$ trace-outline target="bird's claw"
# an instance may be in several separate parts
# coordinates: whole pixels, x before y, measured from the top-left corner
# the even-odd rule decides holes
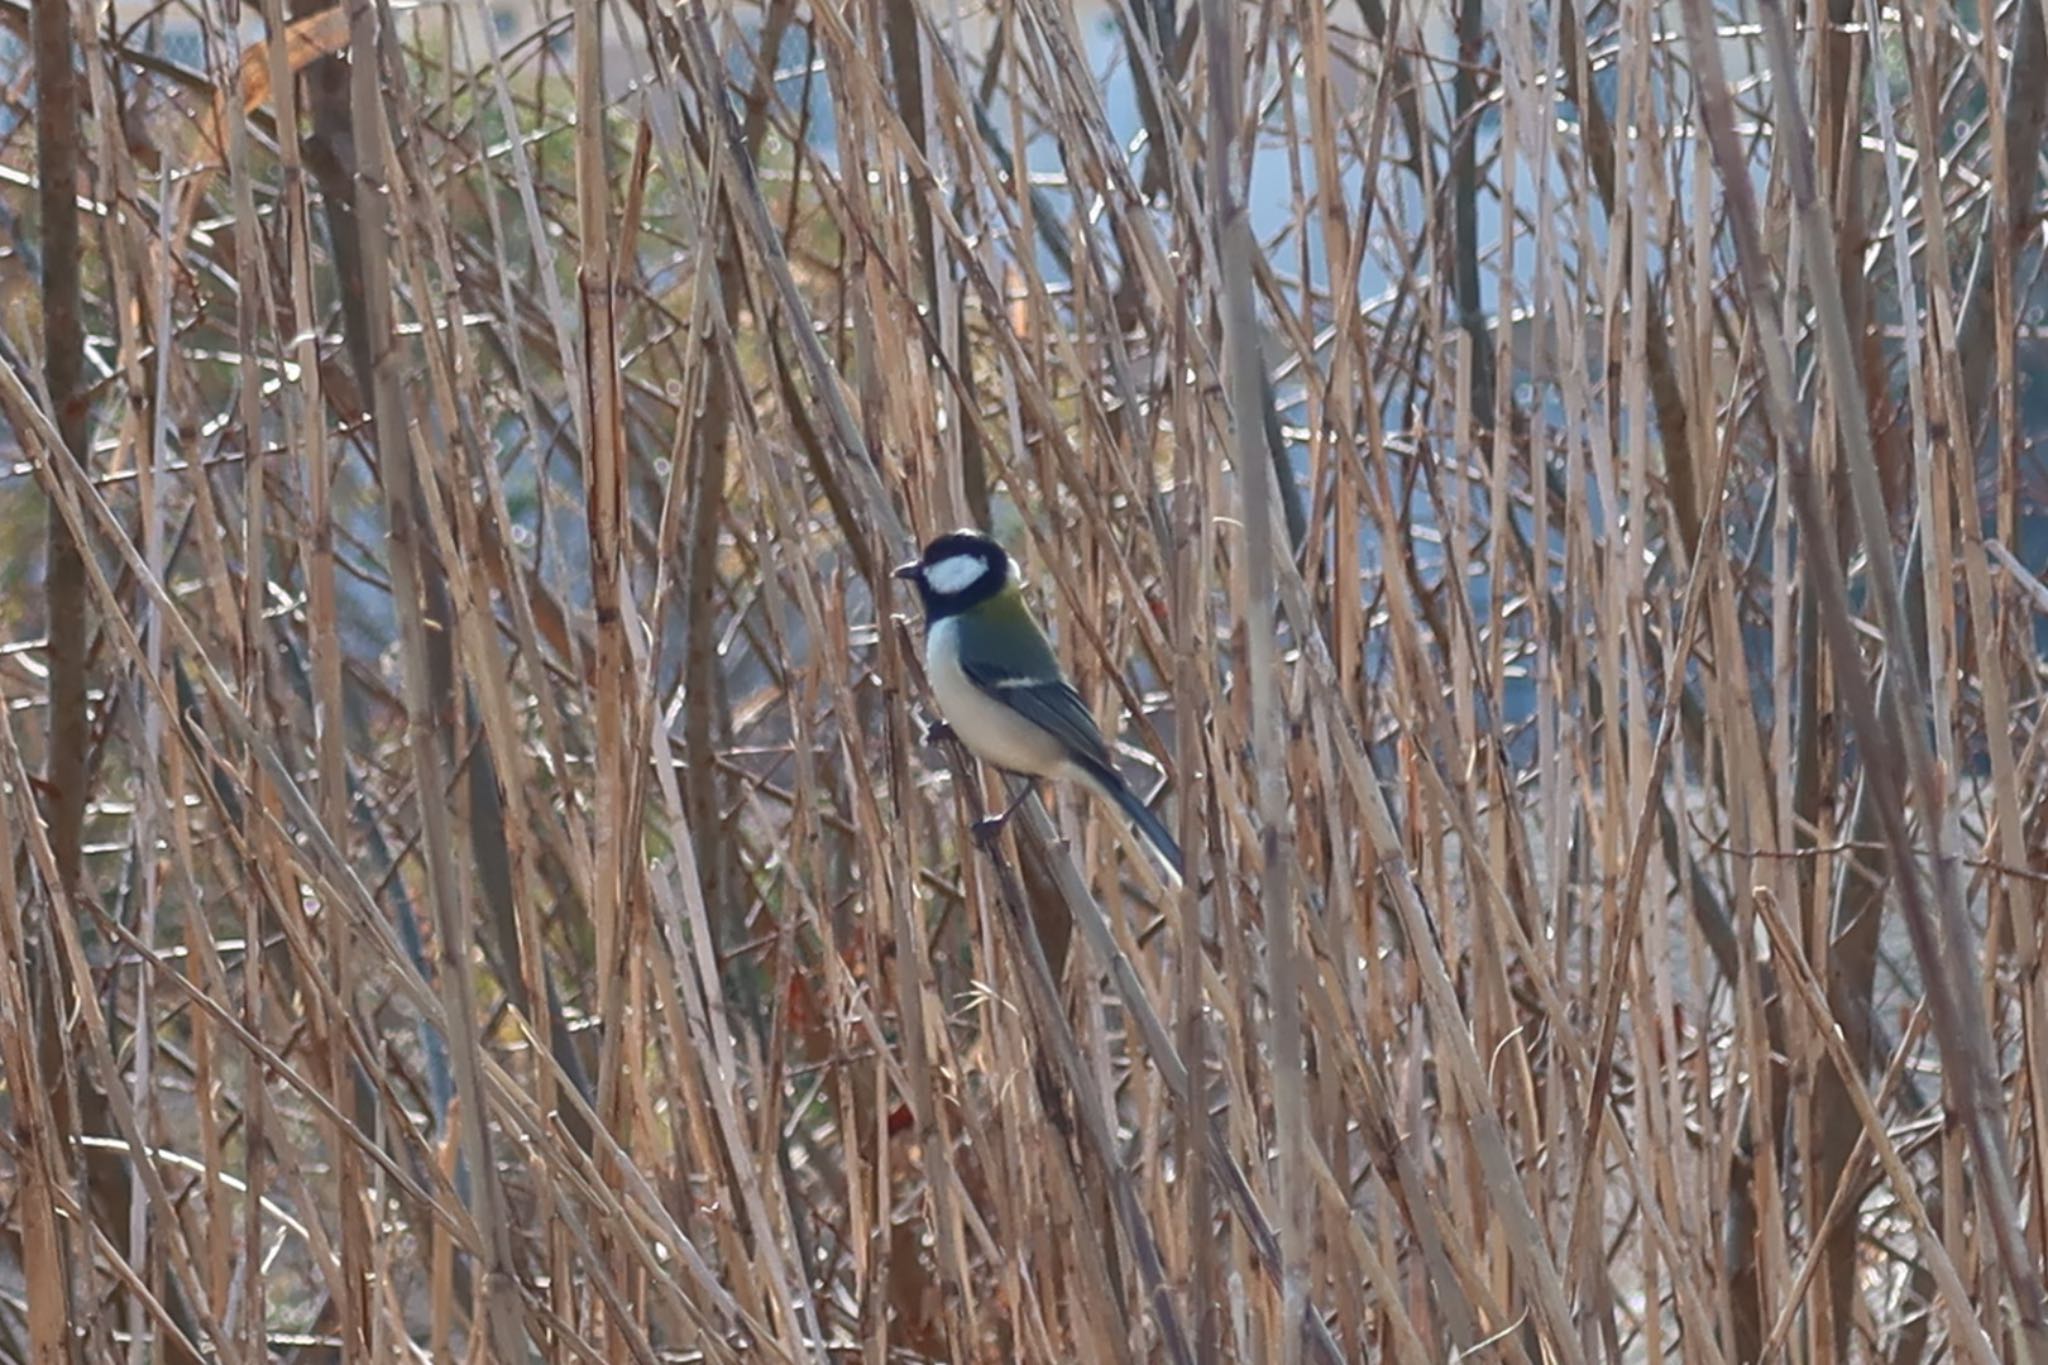
[[[955,739],[956,735],[951,726],[943,721],[932,721],[925,728],[923,739],[926,745],[935,746]]]
[[[985,847],[992,845],[1006,824],[1008,815],[986,816],[974,821],[970,827],[973,837]]]

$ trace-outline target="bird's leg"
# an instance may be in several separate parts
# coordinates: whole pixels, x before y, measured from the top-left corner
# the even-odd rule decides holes
[[[951,726],[941,719],[934,719],[927,724],[923,733],[923,742],[928,746],[935,746],[944,742],[955,739],[956,735]]]
[[[977,838],[985,843],[991,841],[1036,789],[1036,781],[1027,779],[1021,789],[1000,814],[975,821],[973,831]]]

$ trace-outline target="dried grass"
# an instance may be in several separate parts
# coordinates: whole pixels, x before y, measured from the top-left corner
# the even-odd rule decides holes
[[[2048,1360],[2044,680],[2048,483],[2031,440],[2048,41],[2032,0],[1986,17],[1932,4],[1262,6],[877,3],[507,9],[190,1],[158,10],[0,6],[15,44],[0,162],[0,406],[15,441],[0,507],[12,568],[0,657],[0,1357],[25,1360],[1776,1361]],[[965,522],[1008,541],[1084,695],[1160,789],[1192,874],[1173,888],[1083,796],[1052,791],[994,838],[969,832],[1004,789],[952,743],[930,742],[917,631],[886,572],[925,535]]]

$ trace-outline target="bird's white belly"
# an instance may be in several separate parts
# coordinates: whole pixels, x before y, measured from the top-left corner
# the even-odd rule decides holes
[[[933,625],[927,634],[926,667],[933,694],[944,721],[970,750],[985,761],[1014,772],[1035,776],[1054,776],[1066,756],[1059,740],[971,682],[957,663],[957,621],[948,618]]]

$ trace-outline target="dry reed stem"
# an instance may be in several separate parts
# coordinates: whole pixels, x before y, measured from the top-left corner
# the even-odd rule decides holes
[[[1780,5],[1196,4],[537,5],[266,4],[164,10],[162,28],[38,5],[76,51],[78,170],[0,127],[0,405],[12,440],[0,524],[84,546],[76,584],[21,574],[0,657],[0,1065],[0,1353],[11,1357],[919,1361],[2039,1359],[2042,1019],[2044,485],[2027,430],[2038,159],[2048,88],[2041,5],[1976,16],[1928,6]],[[968,830],[1001,785],[956,750],[922,745],[918,637],[886,566],[963,519],[1005,539],[1074,679],[1188,850],[1190,880],[1166,889],[1085,796],[1051,788],[985,850]],[[61,207],[76,210],[82,369],[44,380],[63,284]],[[77,763],[78,829],[30,770]],[[185,22],[205,39],[203,71],[150,48]]]

